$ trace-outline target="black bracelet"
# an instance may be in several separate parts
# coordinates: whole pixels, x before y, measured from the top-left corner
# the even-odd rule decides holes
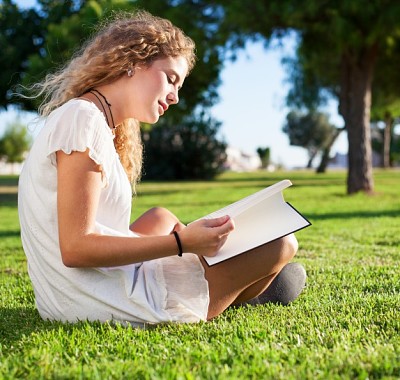
[[[173,231],[173,233],[175,237],[178,247],[179,251],[178,256],[181,257],[182,257],[183,251],[182,246],[178,233],[175,231]]]

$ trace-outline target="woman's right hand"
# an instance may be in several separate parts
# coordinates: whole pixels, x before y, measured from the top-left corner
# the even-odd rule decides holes
[[[209,219],[200,219],[190,224],[179,232],[179,236],[183,247],[183,252],[191,252],[198,255],[211,257],[216,255],[227,239],[230,232],[234,230],[234,221],[228,216],[224,216],[219,218]]]

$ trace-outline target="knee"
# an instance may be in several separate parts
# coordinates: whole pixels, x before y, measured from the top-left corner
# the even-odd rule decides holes
[[[167,209],[163,207],[154,207],[149,210],[149,212],[153,221],[153,223],[157,223],[160,225],[167,226],[167,228],[172,228],[178,223],[180,223],[179,219],[170,211]]]
[[[287,236],[283,239],[286,239],[285,243],[287,246],[287,248],[292,258],[295,256],[298,250],[298,243],[297,239],[294,234],[291,234]]]
[[[285,240],[284,241],[285,246],[288,251],[291,252],[292,256],[294,256],[299,248],[299,244],[296,238],[297,237],[293,235],[295,234],[291,234],[281,238]]]
[[[168,210],[162,207],[154,207],[148,210],[149,215],[150,213],[153,217],[158,218],[163,218],[167,215],[168,211]]]
[[[294,234],[291,234],[286,236],[279,239],[280,251],[280,260],[283,265],[284,265],[292,259],[296,254],[298,250],[298,242]]]
[[[168,219],[176,219],[176,218],[168,209],[161,207],[152,207],[148,212],[155,220],[159,220],[162,221]]]

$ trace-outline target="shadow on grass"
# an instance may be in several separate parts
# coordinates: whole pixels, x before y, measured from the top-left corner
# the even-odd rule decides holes
[[[0,178],[0,206],[15,207],[17,206],[18,195],[17,191],[19,176],[5,176],[1,175]]]
[[[4,231],[0,231],[0,239],[3,238],[16,237],[20,237],[20,230],[6,230]]]
[[[94,326],[101,326],[101,322],[90,322],[82,321],[74,323],[57,321],[43,320],[40,316],[36,308],[19,307],[11,308],[4,307],[0,309],[0,343],[1,343],[10,348],[22,339],[33,334],[39,334],[58,329],[61,327],[64,331],[75,329],[85,329],[88,323]]]
[[[121,322],[79,321],[74,323],[57,321],[43,320],[40,316],[38,311],[34,308],[19,307],[13,308],[2,307],[0,310],[0,344],[4,344],[5,348],[4,352],[6,353],[7,349],[13,350],[13,346],[17,346],[17,343],[23,339],[29,338],[32,334],[41,334],[55,330],[62,329],[63,333],[67,334],[73,331],[79,330],[86,331],[89,325],[91,330],[97,330],[99,334],[103,334],[105,326],[109,329],[132,328],[137,331],[168,329],[177,325],[173,323],[146,324],[135,326]],[[188,325],[189,329],[192,326]]]
[[[386,210],[382,211],[363,211],[341,212],[329,213],[319,214],[307,213],[307,218],[311,220],[320,220],[339,219],[362,218],[367,218],[386,217],[395,218],[400,217],[400,210]]]
[[[9,186],[18,186],[18,182],[19,178],[20,177],[16,176],[1,175],[0,178],[0,187]]]
[[[45,329],[51,328],[52,325],[42,320],[36,309],[20,307],[18,308],[12,308],[2,307],[0,310],[0,342],[6,343],[4,345],[9,345],[20,340],[25,335],[29,335],[36,331],[42,331]]]
[[[224,186],[231,185],[232,188],[238,188],[247,187],[252,188],[257,187],[264,188],[275,184],[281,181],[288,179],[293,183],[293,187],[302,187],[319,186],[323,187],[328,186],[338,186],[343,187],[343,191],[345,192],[345,181],[339,178],[322,178],[314,177],[310,178],[292,177],[289,172],[286,176],[278,177],[258,177],[242,176],[242,178],[225,178],[207,181],[201,181],[201,183],[208,183],[214,187],[218,187],[219,184]]]
[[[18,196],[17,192],[12,192],[14,193],[0,193],[0,205],[2,206],[13,207],[17,207],[18,200]]]

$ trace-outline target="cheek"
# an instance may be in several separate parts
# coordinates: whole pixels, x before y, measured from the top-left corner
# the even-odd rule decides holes
[[[147,82],[147,84],[143,87],[140,95],[144,101],[148,104],[149,104],[154,102],[160,98],[160,89],[158,85],[157,87],[157,84],[153,82]]]
[[[149,86],[152,90],[154,94],[164,94],[167,90],[168,86],[168,82],[166,79],[165,75],[161,73],[156,73],[158,74],[153,76],[151,82],[149,82]]]

